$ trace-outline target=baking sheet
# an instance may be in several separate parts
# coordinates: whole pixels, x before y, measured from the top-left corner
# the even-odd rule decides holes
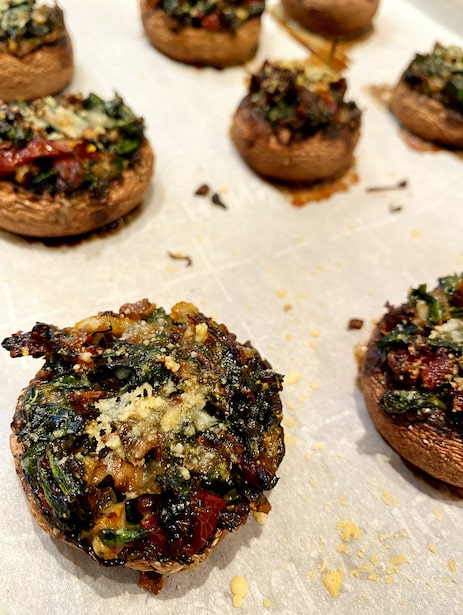
[[[404,464],[373,429],[356,385],[355,346],[368,337],[373,322],[382,312],[385,301],[402,302],[409,286],[463,269],[461,206],[463,199],[462,158],[445,151],[415,151],[404,140],[394,119],[371,93],[371,85],[393,84],[416,51],[428,51],[435,42],[462,45],[463,2],[382,0],[373,35],[348,49],[349,94],[363,110],[362,136],[356,155],[357,182],[324,200],[297,207],[275,187],[252,174],[234,150],[227,134],[231,116],[244,93],[245,75],[266,59],[306,57],[307,49],[292,38],[270,14],[265,15],[258,56],[246,66],[221,70],[191,68],[171,61],[150,47],[142,32],[137,2],[125,0],[61,0],[75,45],[76,73],[71,90],[110,96],[117,90],[146,120],[149,136],[157,155],[155,181],[141,209],[119,228],[72,244],[51,245],[0,232],[0,339],[20,329],[27,330],[38,320],[64,326],[97,311],[146,297],[168,308],[179,300],[188,300],[227,325],[243,341],[249,338],[286,378],[284,394],[287,453],[279,472],[280,481],[269,497],[273,508],[264,526],[250,518],[245,527],[222,542],[207,562],[193,571],[171,576],[157,597],[137,587],[138,572],[101,567],[76,550],[53,540],[34,523],[15,474],[8,446],[9,426],[19,392],[37,370],[40,362],[27,359],[12,361],[6,352],[0,352],[0,482],[3,492],[0,501],[0,613],[10,614],[155,613],[205,614],[408,613],[459,612],[463,607],[463,515],[461,493],[426,479]],[[244,576],[250,587],[239,612],[233,605],[229,582],[236,574]],[[203,182],[219,193],[226,209],[193,194]],[[391,185],[407,179],[406,189],[370,193],[367,187]],[[326,572],[340,582],[337,598],[325,588]],[[361,330],[347,329],[352,316],[365,320]],[[190,256],[192,263],[170,259],[169,252]]]

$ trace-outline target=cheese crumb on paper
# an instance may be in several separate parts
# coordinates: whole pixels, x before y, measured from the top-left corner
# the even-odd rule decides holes
[[[297,370],[292,370],[286,375],[285,380],[285,384],[289,384],[289,385],[298,383],[301,379],[302,377],[301,373]]]
[[[393,506],[398,504],[398,499],[395,495],[394,497],[389,490],[385,489],[383,492],[383,502],[388,506]]]
[[[436,520],[441,521],[442,519],[442,510],[438,507],[440,506],[435,505],[433,508],[433,513],[434,515]]]
[[[337,570],[333,570],[325,572],[321,575],[322,583],[333,598],[337,598],[340,592],[342,586],[344,574],[344,568],[340,568]]]
[[[450,559],[447,564],[448,569],[452,572],[456,572],[456,562],[454,559]]]
[[[233,597],[233,606],[240,609],[244,601],[245,596],[248,594],[249,588],[247,580],[241,575],[236,575],[231,579],[230,583],[230,587]]]
[[[350,542],[357,539],[361,537],[363,533],[363,530],[355,524],[345,519],[339,522],[336,527],[339,531],[340,537],[344,542]]]
[[[267,513],[255,511],[253,511],[253,515],[255,519],[259,525],[265,525],[268,519],[268,517]]]

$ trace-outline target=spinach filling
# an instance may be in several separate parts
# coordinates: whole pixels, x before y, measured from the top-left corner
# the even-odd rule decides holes
[[[288,142],[294,139],[303,139],[337,123],[358,122],[361,114],[354,102],[345,102],[344,97],[347,85],[345,79],[329,74],[314,66],[291,63],[271,63],[266,60],[259,72],[252,75],[249,90],[249,101],[253,108],[271,127],[283,141]]]
[[[46,97],[33,102],[19,101],[0,105],[0,178],[12,180],[17,184],[38,193],[70,193],[80,189],[95,192],[102,191],[127,168],[138,160],[139,152],[144,140],[144,123],[118,95],[106,101],[92,92],[85,99],[78,96],[56,97]]]
[[[23,471],[47,518],[71,540],[101,562],[112,566],[137,557],[188,562],[192,554],[203,549],[218,528],[234,530],[248,515],[250,501],[256,509],[267,506],[262,492],[277,483],[275,473],[283,454],[280,393],[282,380],[250,345],[239,345],[232,334],[198,312],[168,314],[162,309],[144,305],[141,314],[127,318],[105,312],[91,327],[59,329],[51,325],[37,324],[31,332],[15,334],[1,343],[14,356],[45,356],[45,365],[23,395],[12,426],[24,451],[21,460]]]
[[[428,96],[436,99],[445,106],[463,114],[463,49],[456,46],[445,47],[437,43],[430,54],[417,54],[405,72],[403,78],[410,86]]]
[[[64,19],[62,10],[58,6],[51,7],[39,4],[34,0],[4,0],[0,4],[0,48],[14,55],[21,57],[29,53],[40,46],[57,42],[65,35]]]
[[[408,302],[399,308],[390,308],[388,316],[383,322],[391,319],[396,322],[390,327],[386,326],[386,330],[376,342],[376,346],[382,351],[388,382],[388,389],[379,403],[386,412],[394,414],[410,413],[424,417],[431,412],[438,413],[443,411],[449,422],[463,430],[463,276],[455,274],[440,278],[436,287],[429,291],[425,284],[409,290]]]
[[[220,30],[235,32],[246,22],[253,18],[261,16],[265,8],[265,0],[159,0],[159,2],[152,2],[148,0],[148,4],[156,8],[160,8],[168,15],[184,26],[196,28],[203,28],[215,31]]]

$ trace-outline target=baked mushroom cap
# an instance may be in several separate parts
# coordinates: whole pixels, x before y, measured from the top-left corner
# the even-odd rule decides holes
[[[139,158],[118,177],[110,181],[101,192],[95,194],[85,189],[80,189],[74,193],[38,194],[24,188],[18,187],[12,181],[0,181],[0,227],[13,233],[36,238],[38,237],[49,238],[68,237],[84,234],[103,227],[126,215],[139,206],[152,180],[155,157],[149,141],[145,139],[140,149]]]
[[[451,147],[459,148],[463,147],[463,50],[455,46],[445,48],[437,43],[430,54],[417,54],[402,75],[393,92],[390,106],[391,110],[405,129],[423,139]]]
[[[194,567],[207,558],[218,542],[245,522],[250,510],[269,512],[270,506],[263,492],[277,484],[276,472],[284,454],[280,392],[282,379],[249,343],[241,344],[226,327],[203,315],[193,304],[177,303],[169,313],[146,300],[122,306],[118,313],[105,311],[64,329],[39,323],[28,333],[19,332],[2,342],[13,357],[28,355],[46,358],[43,367],[20,395],[12,424],[11,448],[16,467],[32,511],[40,526],[53,536],[81,549],[104,565],[126,566],[143,572],[143,586],[150,586],[150,573],[155,575],[155,591],[159,590],[159,576]]]
[[[0,104],[0,109],[4,116],[0,132],[0,227],[15,233],[36,237],[62,237],[82,234],[101,227],[126,214],[139,205],[151,181],[154,167],[154,153],[144,133],[144,121],[135,115],[119,96],[106,101],[92,94],[84,98],[80,95],[46,97],[32,101],[14,101],[8,104]]]
[[[286,182],[311,182],[333,177],[351,165],[353,152],[359,139],[361,114],[355,103],[343,101],[347,82],[335,74],[301,62],[265,62],[259,71],[252,76],[248,93],[241,102],[233,117],[230,132],[231,139],[247,164],[256,172],[265,177]]]
[[[0,98],[7,103],[17,98],[32,99],[61,92],[71,81],[74,73],[72,44],[69,37],[64,40],[32,51],[26,56],[19,58],[6,52],[0,52]]]
[[[287,15],[296,22],[311,31],[330,37],[353,38],[363,35],[371,29],[373,20],[379,5],[379,0],[282,0],[282,4]]]
[[[461,371],[463,348],[463,322],[462,318],[463,296],[463,278],[460,274],[440,278],[437,287],[429,292],[424,284],[410,291],[408,301],[398,307],[390,306],[375,328],[360,365],[360,384],[371,419],[381,435],[404,459],[435,478],[458,487],[463,487],[463,380]]]
[[[17,98],[32,99],[61,92],[70,82],[74,74],[73,48],[71,39],[65,25],[63,11],[57,6],[49,7],[30,0],[21,3],[7,2],[5,7],[0,10],[1,23],[0,30],[0,99],[7,103]]]
[[[145,0],[140,0],[142,20],[146,34],[153,46],[170,58],[183,63],[199,66],[209,66],[220,68],[244,63],[253,57],[258,49],[261,26],[261,15],[265,6],[264,0],[248,1],[235,3],[224,1],[209,4],[192,0],[190,2],[183,0],[169,4],[162,1],[155,3]]]

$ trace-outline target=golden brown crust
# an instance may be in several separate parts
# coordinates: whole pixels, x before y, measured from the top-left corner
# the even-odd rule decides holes
[[[73,57],[73,49],[70,37],[66,36],[65,38],[53,44],[44,45],[22,57],[18,57],[5,51],[0,53],[0,97],[5,103],[17,98],[23,98],[28,100],[58,93],[64,89],[72,79],[74,70]]]
[[[248,165],[259,175],[284,182],[312,182],[335,176],[351,164],[353,152],[360,136],[360,127],[358,122],[354,126],[346,125],[337,126],[332,130],[320,131],[302,141],[294,141],[287,145],[280,142],[267,124],[244,99],[234,115],[230,131],[231,138],[240,154]]]
[[[140,151],[140,160],[131,167],[123,171],[122,176],[111,183],[103,195],[97,198],[93,197],[90,192],[82,190],[73,195],[60,195],[52,196],[48,194],[38,195],[28,190],[16,187],[11,181],[0,181],[0,227],[17,234],[33,237],[62,237],[83,234],[99,228],[127,214],[140,203],[151,181],[154,165],[154,154],[149,143],[146,139]]]
[[[220,31],[213,31],[202,28],[184,27],[179,27],[177,22],[161,10],[146,9],[146,3],[142,1],[141,6],[143,24],[148,37],[154,47],[167,56],[177,61],[198,66],[210,66],[219,68],[244,63],[254,56],[258,47],[261,25],[260,17],[253,18],[243,24],[236,32]]]
[[[404,80],[400,79],[393,91],[390,107],[391,111],[397,118],[402,126],[411,133],[427,140],[458,148],[463,147],[463,114],[450,110],[437,100],[420,93],[409,86]]]
[[[451,429],[444,431],[427,422],[416,422],[412,424],[394,414],[389,414],[382,409],[379,403],[387,389],[384,375],[380,362],[380,351],[376,348],[375,343],[379,336],[381,326],[377,327],[371,338],[360,366],[360,386],[371,418],[377,430],[396,452],[412,464],[430,475],[442,481],[463,488],[463,441],[459,433]]]
[[[217,529],[213,539],[208,545],[203,552],[199,553],[193,554],[189,563],[183,564],[179,562],[171,561],[166,563],[155,561],[148,561],[144,559],[134,560],[125,563],[125,566],[143,572],[156,572],[162,575],[167,575],[193,569],[208,558],[217,545],[228,533],[226,530]]]
[[[378,8],[379,0],[282,0],[283,7],[289,17],[304,27],[312,31],[331,37],[355,38],[368,32],[371,28],[373,18]]]

